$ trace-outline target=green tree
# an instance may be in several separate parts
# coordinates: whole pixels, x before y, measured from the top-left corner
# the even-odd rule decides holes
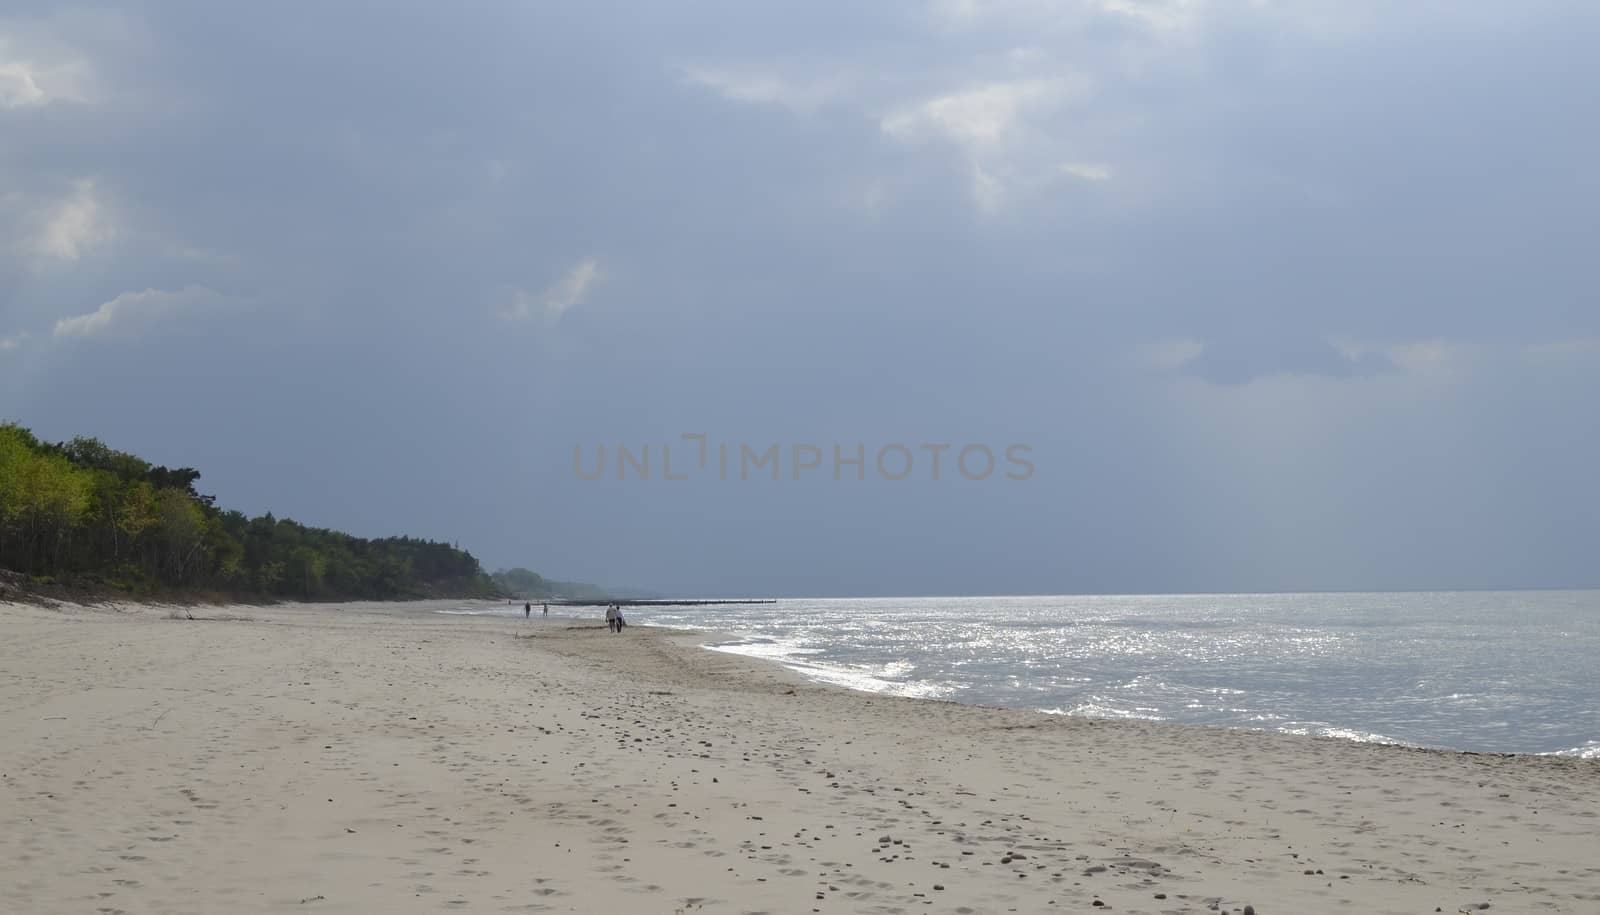
[[[407,537],[369,540],[266,515],[255,518],[216,508],[212,497],[197,492],[198,470],[158,466],[89,437],[60,444],[45,443],[17,424],[0,424],[0,568],[141,588],[219,588],[263,595],[318,599],[490,595],[502,593],[471,554],[451,545]]]
[[[183,491],[173,488],[158,490],[156,498],[158,557],[157,561],[158,573],[166,575],[176,584],[184,584],[201,556],[206,534],[206,519],[201,507]]]

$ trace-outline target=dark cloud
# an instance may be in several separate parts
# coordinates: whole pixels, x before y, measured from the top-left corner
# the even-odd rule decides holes
[[[403,531],[460,539],[491,562],[668,588],[848,592],[1151,589],[1577,582],[1592,574],[1572,543],[1594,544],[1598,512],[1545,514],[1544,505],[1593,505],[1582,459],[1600,456],[1593,434],[1571,430],[1559,460],[1540,455],[1532,415],[1574,426],[1598,390],[1587,340],[1600,338],[1589,259],[1600,135],[1592,54],[1600,13],[1578,1],[1513,4],[1246,3],[1063,4],[542,4],[465,10],[429,4],[8,6],[0,25],[0,83],[0,412],[56,437],[90,432],[168,463],[199,465],[225,502],[374,534]],[[673,440],[695,430],[735,442],[1030,442],[1038,452],[1036,479],[1007,486],[586,484],[570,474],[572,445]],[[100,323],[134,329],[89,340],[54,328],[115,303]],[[1137,367],[1145,346],[1195,340],[1155,373]],[[192,289],[249,307],[182,307]],[[1530,356],[1527,344],[1569,344],[1560,363]],[[1459,502],[1488,487],[1496,494],[1470,519]],[[1406,540],[1415,518],[1452,519]]]

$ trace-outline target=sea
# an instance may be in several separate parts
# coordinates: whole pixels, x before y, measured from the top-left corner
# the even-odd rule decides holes
[[[1470,751],[1561,755],[1600,759],[1600,591],[1543,591],[786,599],[764,604],[629,607],[629,622],[711,632],[710,649],[770,660],[812,679],[866,692],[1099,718],[1178,722]],[[602,608],[562,608],[553,613],[601,616]]]

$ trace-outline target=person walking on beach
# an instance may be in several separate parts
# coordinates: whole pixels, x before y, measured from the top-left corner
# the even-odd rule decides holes
[[[608,630],[614,634],[617,630],[617,622],[618,612],[615,605],[609,605],[606,611],[606,619]]]
[[[531,619],[531,602],[525,602],[525,619]]]
[[[542,605],[542,613],[543,617],[548,618],[548,604],[546,603]]]
[[[621,605],[614,605],[616,612],[616,632],[621,632],[626,625],[625,618],[620,606]]]

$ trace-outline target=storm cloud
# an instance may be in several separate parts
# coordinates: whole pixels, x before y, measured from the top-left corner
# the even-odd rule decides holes
[[[460,541],[491,565],[682,592],[840,594],[1597,585],[1600,313],[1592,265],[1600,151],[1600,8],[1574,0],[1384,3],[1373,0],[950,0],[930,3],[428,4],[23,3],[0,12],[0,413],[54,439],[85,433],[168,464],[198,466],[221,503],[372,535],[402,532]],[[685,432],[751,445],[1028,443],[1037,472],[1026,480],[580,480],[572,449],[677,442]]]

